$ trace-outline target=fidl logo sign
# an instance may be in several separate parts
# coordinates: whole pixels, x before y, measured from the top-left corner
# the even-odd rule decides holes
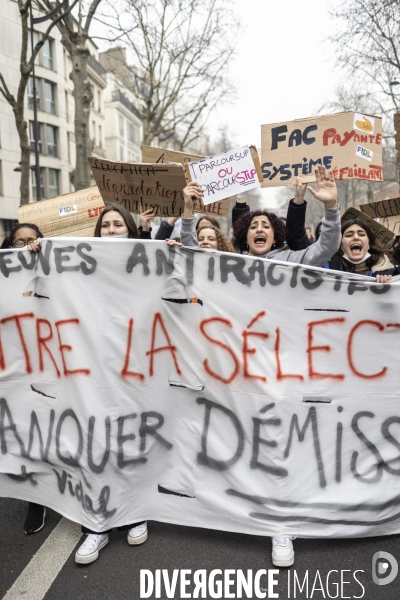
[[[77,205],[70,205],[72,206],[63,207],[59,209],[59,212],[60,216],[64,216],[69,214],[76,213],[77,211]]]

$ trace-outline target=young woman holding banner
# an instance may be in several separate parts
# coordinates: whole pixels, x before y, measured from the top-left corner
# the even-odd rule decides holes
[[[314,197],[325,205],[325,214],[322,232],[318,241],[304,249],[296,251],[291,250],[284,246],[285,234],[285,227],[282,221],[275,215],[264,210],[257,210],[249,213],[246,209],[233,226],[235,246],[240,253],[262,258],[268,258],[282,261],[322,267],[338,249],[340,245],[340,217],[337,202],[337,188],[332,172],[328,173],[324,167],[318,166],[315,171],[318,189],[314,190],[298,182],[296,193],[304,195],[308,188]],[[182,220],[181,237],[184,246],[199,246],[194,226],[193,209],[193,200],[203,196],[202,188],[195,182],[191,182],[184,190],[185,212]],[[274,565],[281,567],[290,567],[294,562],[294,553],[292,540],[282,529],[282,534],[272,537],[272,561]]]
[[[117,238],[150,239],[150,222],[155,216],[152,209],[140,212],[141,228],[140,234],[129,211],[120,205],[108,204],[99,217],[95,228],[94,237],[100,237],[110,239]],[[39,252],[41,248],[41,240],[44,236],[34,224],[19,224],[11,232],[5,241],[6,247],[21,248],[27,245],[31,252]],[[82,564],[89,564],[98,558],[99,552],[108,542],[108,531],[100,534],[82,526],[83,533],[87,533],[87,538],[77,551],[75,557],[75,561]],[[36,533],[42,529],[45,522],[46,508],[38,504],[30,503],[25,523],[25,533]],[[147,538],[147,523],[144,521],[117,528],[121,530],[128,530],[127,540],[130,545],[138,545],[144,543]]]
[[[36,224],[30,223],[19,223],[11,229],[9,234],[4,240],[0,249],[21,249],[27,246],[29,250],[34,252],[40,250],[40,241],[43,237],[42,233],[39,229]],[[46,507],[29,501],[28,509],[24,525],[24,530],[27,535],[39,532],[44,527],[46,514]]]
[[[151,209],[140,212],[141,228],[140,235],[130,211],[121,206],[113,204],[108,204],[99,217],[94,232],[94,237],[100,237],[110,239],[122,238],[137,239],[151,239],[150,230],[150,221],[156,216]],[[86,538],[75,554],[75,562],[82,564],[88,564],[95,561],[99,555],[99,551],[106,546],[109,540],[109,536],[110,530],[99,534],[82,525],[82,532],[87,534]],[[145,542],[148,536],[147,523],[146,521],[139,522],[118,527],[118,531],[128,531],[127,540],[129,545],[139,545]]]
[[[339,250],[322,266],[325,268],[348,272],[375,278],[378,283],[386,283],[392,276],[400,273],[400,269],[392,255],[392,252],[379,242],[374,233],[362,220],[357,218],[343,222],[341,229],[341,244]],[[291,248],[298,250],[307,248],[311,243],[305,232],[305,221],[306,203],[304,199],[304,194],[299,194],[289,203],[287,225],[287,239]]]

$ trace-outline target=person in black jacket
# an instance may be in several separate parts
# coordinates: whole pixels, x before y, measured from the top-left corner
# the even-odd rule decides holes
[[[341,228],[342,242],[338,252],[325,264],[324,268],[346,271],[376,278],[378,283],[385,283],[394,275],[400,274],[400,268],[392,257],[392,253],[381,244],[371,229],[360,219],[355,219],[344,222]],[[313,243],[308,239],[305,229],[305,217],[307,204],[304,200],[304,195],[296,194],[295,198],[289,202],[287,218],[286,238],[290,249],[299,250],[306,248]],[[300,188],[297,185],[296,192]]]

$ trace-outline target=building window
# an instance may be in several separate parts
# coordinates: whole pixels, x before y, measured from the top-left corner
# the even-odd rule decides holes
[[[65,90],[65,103],[66,117],[66,121],[69,122],[69,109],[68,96],[68,92],[69,91]]]
[[[100,91],[97,91],[98,101],[98,112],[101,112],[101,95]]]
[[[55,84],[51,82],[47,81],[44,81],[45,108],[45,112],[52,113],[50,114],[54,114],[56,113],[55,106]]]
[[[3,219],[4,234],[6,238],[7,237],[11,231],[11,230],[14,226],[18,224],[18,220],[7,219]]]
[[[41,123],[38,123],[39,137],[39,154],[56,157],[58,156],[57,140],[58,138],[58,128],[53,126]],[[35,151],[35,143],[34,124],[31,120],[29,123],[30,145],[30,149],[33,154]]]
[[[60,171],[56,169],[47,168],[41,167],[40,170],[41,199],[49,198],[60,195],[59,184]],[[36,187],[36,182],[35,171],[32,171],[32,195],[33,199],[37,200]]]
[[[102,147],[102,128],[99,124],[98,129],[98,133],[99,147]]]
[[[120,146],[120,161],[124,161],[124,147],[122,146]]]
[[[27,88],[28,102],[28,107],[33,110],[33,101],[34,103],[33,96],[33,77],[29,77]],[[40,80],[37,78],[35,78],[36,94],[36,105],[38,110],[41,110],[40,95]]]
[[[49,168],[48,172],[49,178],[49,198],[59,195],[59,170]]]
[[[47,196],[45,196],[44,177],[44,169],[42,166],[40,169],[40,181],[41,199],[43,199]],[[36,181],[36,175],[35,171],[32,170],[32,195],[35,200],[37,200]]]
[[[34,122],[30,121],[29,124],[30,146],[30,150],[33,154],[35,151],[35,133]],[[42,122],[37,124],[38,132],[38,143],[39,153],[43,155],[43,143],[42,145],[43,137],[43,126]]]
[[[96,146],[96,125],[95,121],[92,121],[92,137],[93,145]]]
[[[53,114],[56,114],[56,84],[46,80],[35,78],[36,86],[37,109]],[[31,76],[28,81],[27,91],[28,101],[28,107],[33,109],[33,79]]]
[[[137,145],[141,144],[140,143],[139,137],[139,133],[138,129],[133,123],[129,122],[128,123],[128,137],[129,141],[134,143]]]
[[[39,34],[37,31],[33,31],[33,47],[32,49],[31,42],[31,36],[30,34],[31,30],[29,30],[29,49],[32,53],[33,50],[36,46],[39,41]],[[39,65],[39,61],[40,51],[36,56],[35,61],[35,65]]]
[[[3,186],[3,182],[2,165],[2,161],[0,161],[0,196],[4,196]]]
[[[43,66],[46,68],[53,70],[53,40],[47,38],[44,43],[42,48]]]
[[[124,120],[122,116],[120,114],[119,117],[119,135],[122,137],[124,137]]]
[[[68,162],[71,163],[71,159],[70,144],[70,134],[71,133],[67,132],[67,140],[68,158]]]
[[[53,126],[47,124],[46,129],[47,154],[50,156],[57,157],[58,153],[57,152],[57,128]]]

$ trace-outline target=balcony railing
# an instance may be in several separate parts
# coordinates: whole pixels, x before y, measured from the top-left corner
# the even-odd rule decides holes
[[[104,79],[105,79],[104,75],[108,72],[106,70],[92,55],[88,55],[88,63],[93,70]]]
[[[122,93],[119,89],[116,89],[112,91],[112,100],[121,102],[124,106],[138,118],[142,121],[142,117],[140,113],[137,109]]]

